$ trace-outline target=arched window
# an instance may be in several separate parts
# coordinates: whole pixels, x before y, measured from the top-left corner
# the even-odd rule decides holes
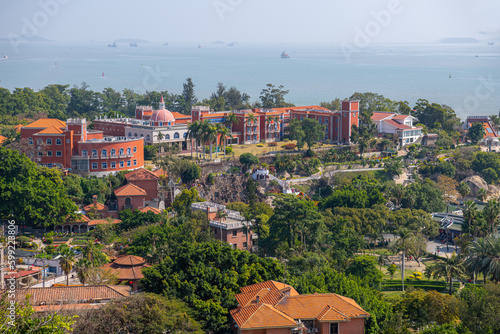
[[[124,154],[124,149],[122,148],[119,149],[119,154],[122,155]]]
[[[88,156],[88,154],[87,150],[83,149],[85,150],[82,150],[82,156]]]
[[[166,134],[165,137],[165,139],[170,139],[170,135],[168,134]]]
[[[52,138],[51,140],[50,138],[46,140],[47,145],[52,145]]]
[[[134,137],[136,137],[137,139],[138,135],[137,132],[136,134],[135,132]]]
[[[137,148],[138,147],[134,146],[133,151],[135,154],[137,152]]]
[[[43,143],[43,141],[40,137],[37,141],[38,145],[42,145]]]
[[[184,133],[183,136],[183,138],[186,138],[187,134],[188,133]]]
[[[93,149],[95,150],[92,150],[92,156],[94,157],[98,155],[97,150]]]
[[[59,139],[56,139],[56,145],[61,145],[62,143],[61,139],[57,138]]]
[[[147,135],[146,137],[146,141],[147,139],[149,142],[150,138],[150,135]]]
[[[108,156],[107,155],[107,151],[108,150],[104,149],[101,151],[101,155],[104,157]]]
[[[130,207],[131,205],[131,198],[127,197],[126,199],[125,197],[125,206],[126,206]]]
[[[33,145],[33,139],[32,138],[28,138],[28,143],[31,145]]]
[[[174,134],[174,139],[179,138],[179,133],[177,132],[175,133]]]
[[[131,148],[127,148],[127,154],[131,154]]]
[[[112,155],[110,156],[115,156],[116,154],[116,150],[115,149],[111,149],[110,153]]]
[[[129,137],[132,137],[132,135],[130,131],[128,134]]]
[[[140,134],[140,137],[144,137],[144,135],[142,134]]]

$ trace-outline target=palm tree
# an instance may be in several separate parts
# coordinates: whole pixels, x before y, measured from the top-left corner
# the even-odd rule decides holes
[[[208,142],[208,134],[210,130],[211,125],[208,120],[204,120],[200,125],[200,129],[199,134],[200,141],[202,145],[203,154],[203,158],[204,160],[206,159],[205,144],[207,140]]]
[[[75,264],[75,270],[79,279],[79,280],[82,284],[84,286],[90,274],[90,270],[92,266],[91,262],[84,258],[80,258]]]
[[[471,224],[474,219],[476,219],[478,213],[476,204],[473,200],[469,200],[465,202],[465,206],[463,210],[463,216],[465,220],[468,224],[468,231],[470,235],[471,233]]]
[[[216,158],[218,158],[219,145],[221,144],[223,138],[222,135],[223,129],[226,129],[226,127],[220,123],[219,122],[216,126],[216,135],[215,139],[216,147]],[[220,140],[218,141],[217,139],[219,136],[220,134]]]
[[[449,281],[449,294],[452,295],[453,283],[453,278],[460,277],[464,274],[465,270],[461,258],[454,253],[448,259],[448,256],[440,262],[436,264],[436,271],[446,276]]]
[[[230,130],[226,127],[222,127],[219,131],[220,137],[220,141],[219,145],[223,145],[224,149],[224,157],[226,157],[226,156],[227,136],[230,135]]]
[[[408,229],[404,227],[397,231],[397,235],[400,237],[395,242],[395,243],[398,249],[402,250],[402,258],[401,256],[402,262],[401,271],[402,287],[402,291],[404,291],[404,286],[405,264],[405,253],[407,249],[407,241],[412,235],[412,234],[409,229]]]
[[[500,238],[489,236],[484,238],[480,238],[470,244],[467,249],[469,256],[464,262],[464,266],[476,277],[479,272],[483,273],[484,278],[484,282],[486,282],[486,278],[490,275],[492,280],[498,283],[500,280]]]
[[[229,113],[225,119],[224,123],[227,127],[231,128],[230,129],[232,135],[232,129],[233,125],[240,123],[235,113]]]
[[[246,233],[247,250],[250,252],[249,241],[249,230],[250,232],[249,226],[251,225],[252,219],[253,214],[249,211],[245,211],[244,213],[243,211],[243,216],[245,219],[243,222],[243,226]]]
[[[216,142],[217,142],[217,129],[215,125],[209,124],[209,125],[206,129],[206,139],[209,143],[210,149],[210,160],[212,160],[213,143]]]
[[[72,249],[68,248],[64,248],[60,255],[61,256],[59,259],[59,264],[61,268],[64,272],[67,277],[67,286],[69,286],[69,274],[71,271],[75,262],[74,253]]]
[[[95,259],[95,254],[98,250],[98,248],[96,244],[91,240],[87,240],[87,241],[84,247],[83,248],[83,255],[87,257],[87,260],[91,263],[93,263]]]
[[[498,217],[500,214],[500,204],[498,201],[494,200],[489,200],[483,210],[483,215],[485,218],[489,228],[491,229],[491,233],[494,234],[496,229],[497,229],[498,223]]]
[[[459,184],[459,188],[458,190],[462,198],[462,202],[464,200],[466,196],[470,193],[470,188],[468,184],[464,182],[462,182]]]
[[[485,188],[479,188],[477,196],[480,201],[484,201],[484,200],[487,196],[487,192]]]
[[[381,271],[382,264],[383,266],[389,259],[387,255],[386,254],[382,254],[380,255],[379,255],[378,259],[378,263],[380,267],[379,270]]]
[[[197,146],[197,137],[199,129],[199,121],[196,121],[188,125],[187,130],[188,128],[188,130],[186,134],[186,138],[190,140],[191,145],[191,159],[193,156],[193,139],[195,139],[196,141],[196,148],[198,148]],[[197,156],[198,158],[198,153]]]

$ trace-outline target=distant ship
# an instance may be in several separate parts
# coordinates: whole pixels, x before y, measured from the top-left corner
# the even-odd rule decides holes
[[[228,46],[234,46],[238,43],[236,42],[231,42],[226,45]]]
[[[494,45],[494,42],[492,41],[487,42],[488,45]]]
[[[130,46],[133,47],[137,47],[138,46],[137,42],[133,42],[135,43],[130,43]]]
[[[290,57],[286,51],[283,51],[280,57],[284,59],[289,59]]]
[[[7,55],[3,55],[0,59],[1,60],[7,60],[8,58],[8,56]]]
[[[164,46],[168,46],[168,42],[164,42],[166,43],[163,43]]]
[[[108,44],[108,47],[113,47],[113,48],[117,47],[117,46],[116,42],[113,42],[113,44]]]

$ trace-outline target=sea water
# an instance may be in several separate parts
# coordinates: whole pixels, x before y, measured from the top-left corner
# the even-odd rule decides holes
[[[452,107],[461,118],[471,115],[485,115],[498,114],[500,107],[500,49],[499,45],[473,44],[372,45],[364,48],[343,47],[333,44],[237,44],[231,47],[224,44],[177,44],[171,43],[167,46],[157,43],[142,44],[135,48],[123,43],[114,48],[108,47],[106,43],[81,43],[31,42],[21,45],[17,51],[7,42],[0,42],[0,56],[7,55],[8,59],[0,60],[0,86],[12,90],[16,88],[29,87],[38,90],[49,84],[62,84],[79,85],[85,81],[93,91],[101,91],[108,86],[118,91],[128,88],[140,93],[155,90],[180,94],[186,78],[191,77],[195,85],[195,92],[198,99],[208,98],[215,89],[218,82],[224,83],[227,87],[234,86],[251,96],[251,101],[257,101],[261,91],[267,84],[282,85],[289,91],[286,100],[297,105],[311,105],[337,98],[347,98],[355,92],[375,92],[394,100],[408,101],[411,107],[420,98]],[[291,56],[288,60],[279,57],[284,50]]]

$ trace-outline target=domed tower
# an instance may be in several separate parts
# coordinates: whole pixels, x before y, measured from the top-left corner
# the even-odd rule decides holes
[[[161,96],[161,100],[159,104],[159,109],[153,112],[153,113],[151,117],[151,121],[155,122],[156,125],[161,125],[159,126],[168,125],[174,125],[175,123],[175,119],[171,112],[165,108],[165,104],[164,101],[163,96]]]

